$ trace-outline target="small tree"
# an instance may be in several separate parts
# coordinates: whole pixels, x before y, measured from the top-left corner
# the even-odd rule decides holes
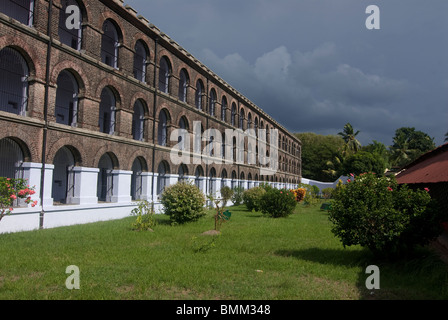
[[[37,201],[31,201],[31,195],[35,194],[34,187],[27,186],[27,180],[23,179],[13,179],[4,177],[0,177],[0,222],[5,215],[9,215],[13,210],[13,206],[14,202],[18,199],[25,199],[24,203],[29,204],[33,207],[37,205]]]
[[[138,206],[131,211],[131,214],[136,216],[136,220],[132,225],[133,229],[138,231],[151,230],[151,231],[156,224],[155,215],[153,204],[145,200],[138,202]]]

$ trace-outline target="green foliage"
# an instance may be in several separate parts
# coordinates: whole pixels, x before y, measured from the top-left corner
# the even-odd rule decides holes
[[[0,177],[0,220],[6,215],[11,213],[13,210],[13,205],[15,200],[20,199],[25,199],[24,202],[31,205],[33,207],[37,205],[37,201],[31,201],[31,195],[35,194],[34,187],[30,187],[27,183],[27,179],[13,179],[4,177]]]
[[[233,191],[230,187],[226,186],[223,186],[220,190],[221,195],[223,200],[223,203],[226,204],[232,197],[234,192]]]
[[[314,180],[328,182],[333,182],[338,177],[337,173],[338,165],[335,159],[339,159],[341,151],[344,145],[344,140],[340,137],[336,135],[321,135],[309,132],[307,133],[296,133],[295,135],[301,140],[302,144],[301,154],[302,160],[302,176]],[[333,167],[332,170],[326,170],[330,161]]]
[[[262,195],[260,203],[261,212],[275,218],[288,216],[292,214],[297,204],[294,193],[287,189],[266,188],[266,192]]]
[[[244,188],[239,186],[235,187],[234,186],[233,191],[232,198],[231,199],[234,205],[238,205],[242,204],[243,200],[243,196]]]
[[[341,186],[336,189],[330,212],[329,218],[333,225],[332,232],[341,239],[344,246],[359,245],[367,247],[375,254],[383,254],[390,257],[410,252],[418,245],[424,245],[439,235],[442,231],[440,222],[446,219],[431,198],[427,191],[410,189],[405,185],[401,186],[397,184],[395,178],[377,177],[373,172],[350,178],[347,185]]]
[[[391,153],[391,161],[394,166],[402,167],[410,163],[416,159],[424,153],[434,149],[435,147],[434,139],[425,133],[421,131],[416,131],[415,128],[403,127],[396,130],[395,135],[393,139],[393,144],[390,149]]]
[[[266,191],[264,188],[260,187],[254,187],[252,188],[244,191],[243,194],[243,202],[246,206],[249,211],[260,211],[260,204],[261,198]]]
[[[133,230],[141,231],[152,230],[156,223],[155,216],[155,212],[152,204],[145,200],[138,202],[138,206],[131,211],[132,215],[136,216],[136,219],[132,225]]]
[[[334,191],[335,189],[330,187],[329,188],[325,188],[321,190],[324,199],[331,199]]]
[[[309,206],[317,204],[319,200],[318,197],[320,190],[317,186],[308,184],[300,183],[298,188],[302,188],[306,189],[305,197],[304,197],[303,201],[304,205]]]
[[[162,194],[161,202],[164,207],[164,213],[169,216],[172,224],[182,224],[187,222],[194,221],[205,215],[204,207],[205,203],[205,197],[198,187],[190,182],[182,181],[166,188]]]
[[[345,160],[343,164],[343,174],[348,175],[351,173],[358,175],[365,172],[373,172],[379,175],[383,175],[386,168],[386,164],[384,160],[381,156],[377,154],[364,151],[360,151],[355,154],[348,156]]]

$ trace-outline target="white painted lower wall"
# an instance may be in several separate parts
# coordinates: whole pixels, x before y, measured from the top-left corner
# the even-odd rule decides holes
[[[116,170],[111,171],[113,187],[109,198],[111,202],[98,202],[97,191],[97,182],[99,169],[95,168],[76,167],[72,169],[75,181],[72,195],[67,198],[70,204],[56,205],[52,198],[53,165],[46,165],[45,170],[43,199],[43,208],[39,197],[42,169],[42,164],[36,163],[23,163],[23,177],[28,180],[29,186],[35,186],[36,193],[32,196],[32,200],[38,200],[38,205],[34,207],[29,206],[14,209],[12,214],[4,217],[0,222],[0,233],[9,233],[74,225],[125,218],[131,215],[131,211],[137,206],[138,202],[132,200],[130,195],[132,171]],[[142,173],[142,194],[140,198],[154,203],[156,213],[164,213],[157,191],[158,174],[148,173]],[[215,198],[220,198],[220,188],[225,185],[231,187],[232,179],[214,178]],[[235,180],[233,185],[240,186],[246,189],[259,185],[259,181]],[[208,194],[211,178],[201,177],[199,184],[204,194]],[[180,177],[175,174],[164,175],[168,185],[176,184]],[[297,187],[293,184],[279,183],[269,183],[273,187],[291,189]],[[187,175],[186,179],[195,182],[196,177]]]

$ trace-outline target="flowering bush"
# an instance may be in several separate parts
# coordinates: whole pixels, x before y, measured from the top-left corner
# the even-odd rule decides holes
[[[304,200],[306,193],[306,189],[304,188],[296,188],[298,189],[294,189],[290,190],[294,195],[297,202],[302,202],[300,201]]]
[[[437,208],[435,203],[431,198],[427,190],[412,190],[406,185],[398,185],[394,177],[377,177],[373,172],[356,177],[352,174],[346,185],[337,187],[329,214],[329,218],[333,225],[332,232],[341,239],[344,246],[357,245],[366,246],[376,254],[394,255],[407,252],[419,245],[424,245],[438,236],[441,232],[440,222],[445,220],[442,211]]]
[[[29,204],[33,207],[37,205],[37,201],[31,201],[31,195],[35,194],[34,187],[30,187],[25,179],[13,179],[4,177],[0,177],[0,221],[6,215],[11,213],[13,210],[13,204],[15,200],[20,199],[25,199],[25,203]]]
[[[294,210],[297,204],[296,198],[294,193],[287,189],[266,188],[266,192],[262,196],[260,200],[260,208],[263,213],[275,218],[280,217],[285,217],[291,214]]]

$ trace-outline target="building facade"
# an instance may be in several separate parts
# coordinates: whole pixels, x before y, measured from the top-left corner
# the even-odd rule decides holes
[[[163,188],[182,179],[192,180],[205,192],[218,195],[222,185],[250,188],[266,181],[276,187],[293,188],[301,180],[301,142],[261,109],[246,98],[132,8],[117,0],[3,0],[0,4],[0,176],[28,179],[30,185],[35,186],[37,206],[33,208],[17,203],[13,215],[4,218],[0,225],[0,232],[25,230],[117,218],[129,215],[137,200],[149,200],[157,204]],[[173,148],[182,152],[185,161],[179,163],[173,160]],[[244,132],[243,139],[228,135],[232,132]]]

